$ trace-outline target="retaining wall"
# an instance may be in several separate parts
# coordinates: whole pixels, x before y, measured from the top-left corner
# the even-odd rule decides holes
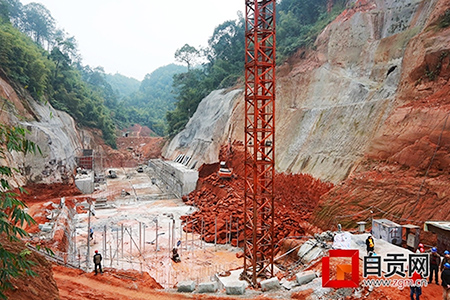
[[[180,163],[172,161],[165,161],[158,159],[154,159],[149,161],[148,165],[157,175],[158,179],[162,181],[166,186],[166,190],[173,192],[176,196],[180,197],[186,195],[195,190],[197,184],[198,178],[198,171],[188,168],[184,165]]]

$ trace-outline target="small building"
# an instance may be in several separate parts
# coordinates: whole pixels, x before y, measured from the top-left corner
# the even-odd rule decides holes
[[[402,246],[402,226],[392,221],[385,219],[372,219],[372,233],[373,237],[386,241],[395,245]]]
[[[424,231],[429,232],[431,232],[437,234],[437,244],[436,246],[438,250],[439,251],[437,252],[442,254],[445,250],[450,250],[450,221],[426,221],[424,225]]]
[[[405,229],[406,242],[407,248],[414,252],[417,250],[419,242],[420,242],[420,227],[416,225],[410,224],[404,224],[403,226],[402,224],[402,229]]]
[[[76,162],[78,166],[79,167],[88,170],[93,170],[94,166],[93,157],[94,159],[94,154],[92,149],[83,149],[82,154],[82,156],[76,157]]]

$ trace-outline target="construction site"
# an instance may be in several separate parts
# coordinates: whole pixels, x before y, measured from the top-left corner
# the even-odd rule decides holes
[[[298,52],[281,65],[276,64],[275,0],[245,2],[245,83],[232,88],[213,91],[203,99],[183,130],[169,140],[154,135],[149,128],[137,124],[120,132],[116,150],[106,145],[97,131],[72,132],[73,124],[54,125],[65,118],[37,104],[48,124],[24,123],[35,136],[49,162],[38,163],[36,158],[9,158],[12,164],[35,180],[15,179],[29,192],[18,194],[36,223],[23,228],[31,235],[24,242],[36,262],[32,269],[39,275],[31,280],[12,278],[13,288],[5,293],[11,299],[120,300],[125,299],[409,299],[413,266],[405,261],[417,254],[436,252],[443,256],[450,247],[450,209],[448,200],[450,133],[448,125],[450,81],[450,28],[438,29],[436,20],[450,9],[446,0],[415,1],[371,0],[353,1],[317,38],[313,49]],[[421,299],[441,299],[443,286],[427,281],[429,273],[421,271],[423,283]],[[13,103],[21,101],[5,80],[0,78],[1,92]],[[367,273],[368,266],[376,258],[379,262],[379,274]],[[393,279],[398,285],[368,283],[368,279]],[[93,256],[98,252],[102,258],[100,275],[94,267]],[[423,76],[436,64],[436,81]],[[68,132],[62,137],[51,130],[59,126]],[[11,243],[8,249],[19,252],[23,244]],[[389,259],[393,254],[398,260],[394,269]],[[51,142],[39,137],[41,130]],[[368,236],[374,238],[369,251]]]
[[[357,227],[343,231],[335,230],[325,231],[311,224],[310,219],[321,197],[333,188],[332,184],[321,182],[308,175],[275,174],[274,202],[276,209],[274,216],[276,243],[274,250],[274,274],[258,276],[256,286],[244,277],[244,205],[243,184],[245,152],[241,141],[222,147],[221,155],[228,158],[228,167],[233,173],[232,178],[220,176],[220,164],[204,165],[197,171],[188,168],[182,163],[153,158],[144,165],[136,158],[127,161],[135,167],[111,167],[104,170],[100,180],[94,180],[90,169],[83,169],[76,181],[92,177],[93,190],[83,194],[78,187],[57,186],[49,187],[37,186],[24,196],[29,206],[29,212],[38,223],[28,230],[31,234],[30,244],[50,247],[55,254],[46,258],[54,263],[53,271],[63,299],[93,299],[106,293],[101,286],[93,287],[79,283],[78,291],[72,291],[63,297],[64,289],[71,284],[63,274],[71,274],[75,281],[83,279],[105,282],[103,276],[119,280],[113,286],[134,290],[141,290],[140,284],[163,292],[161,299],[184,299],[186,294],[193,294],[195,299],[207,295],[259,299],[306,299],[307,295],[313,299],[388,299],[397,295],[400,299],[410,291],[383,287],[373,289],[362,287],[355,289],[334,289],[322,287],[322,259],[330,249],[338,249],[347,242],[349,249],[358,249],[361,261],[366,253],[365,240],[369,234],[369,220],[362,218]],[[373,231],[377,254],[382,256],[388,253],[413,253],[419,241],[425,240],[419,226],[403,226],[384,219],[373,219],[381,225],[379,232]],[[103,274],[94,277],[92,257],[97,249],[102,255]],[[439,285],[430,285],[427,290],[429,300],[441,294]],[[122,139],[124,151],[138,140],[132,136]],[[130,294],[129,296],[119,295],[107,299],[145,299]],[[173,248],[178,250],[180,261],[173,260]],[[154,154],[144,153],[139,150],[140,158]],[[147,294],[146,299],[160,299]],[[59,286],[63,277],[67,284]],[[398,235],[391,235],[393,227]],[[149,141],[156,138],[140,137]],[[437,243],[432,237],[428,243]],[[341,259],[332,264],[346,261]],[[127,282],[134,282],[134,288]]]

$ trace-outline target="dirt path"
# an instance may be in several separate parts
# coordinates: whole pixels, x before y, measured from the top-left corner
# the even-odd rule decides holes
[[[100,274],[96,276],[92,273],[85,273],[80,271],[58,266],[53,266],[53,274],[59,290],[60,300],[96,300],[100,299],[105,300],[168,300],[191,299],[224,299],[224,298],[195,294],[191,295],[187,294],[170,293],[154,289],[148,279],[144,281],[139,274],[130,274],[129,276],[122,274],[117,274],[107,271],[103,274]],[[231,300],[234,298],[225,298]]]

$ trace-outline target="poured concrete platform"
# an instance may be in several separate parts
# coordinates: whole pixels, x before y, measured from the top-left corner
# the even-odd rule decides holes
[[[242,273],[242,269],[238,269],[240,270],[236,270],[230,271],[230,276],[222,276],[216,275],[220,288],[224,288],[226,292],[227,295],[243,295],[248,285],[248,282],[244,280],[240,280],[240,274]]]
[[[94,192],[94,176],[93,172],[89,172],[88,174],[81,174],[76,176],[75,179],[75,184],[80,191],[84,194],[90,194]]]
[[[261,290],[263,291],[267,291],[279,289],[281,286],[279,281],[277,277],[272,277],[274,278],[271,278],[261,281]]]
[[[214,281],[212,282],[207,282],[199,283],[198,288],[198,293],[213,293],[217,292],[218,288],[218,283]]]
[[[226,294],[229,295],[243,295],[245,292],[246,284],[239,281],[232,281],[234,282],[230,282],[225,286]]]

